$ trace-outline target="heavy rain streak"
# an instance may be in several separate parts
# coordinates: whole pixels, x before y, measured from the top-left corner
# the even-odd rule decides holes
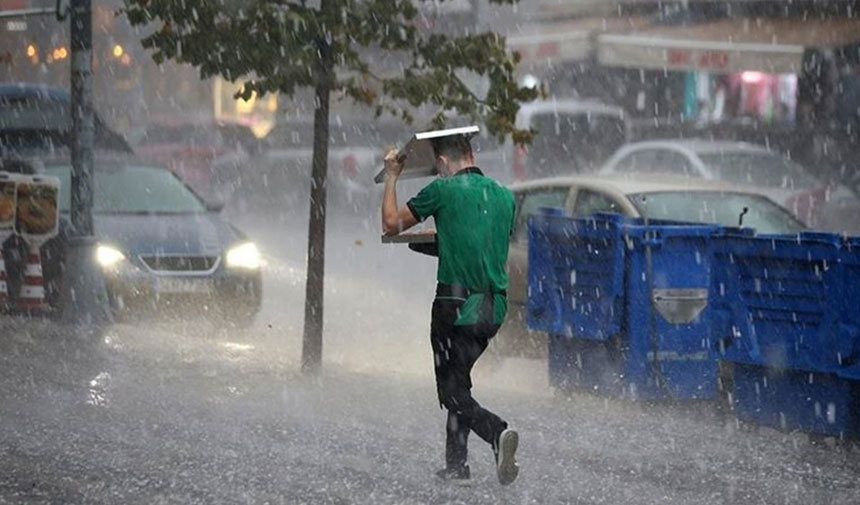
[[[860,499],[860,0],[0,0],[0,504],[851,504]]]

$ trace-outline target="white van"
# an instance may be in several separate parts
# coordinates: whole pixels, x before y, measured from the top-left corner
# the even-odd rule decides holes
[[[511,168],[511,177],[515,182],[550,176],[569,175],[596,171],[610,155],[628,140],[629,126],[625,111],[621,108],[590,100],[562,99],[533,101],[522,105],[516,117],[516,127],[520,129],[533,129],[537,133],[531,146],[516,147],[509,141],[504,152]]]

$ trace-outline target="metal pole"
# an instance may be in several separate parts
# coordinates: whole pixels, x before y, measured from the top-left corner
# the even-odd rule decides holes
[[[92,210],[93,206],[93,166],[94,120],[92,89],[92,0],[72,0],[70,12],[71,56],[72,165],[71,176],[71,204],[70,208],[71,228],[61,300],[61,320],[66,324],[78,326],[88,333],[96,333],[111,321],[104,279],[95,258],[97,244],[94,235]]]
[[[93,235],[92,214],[92,179],[94,128],[92,93],[92,23],[91,0],[71,0],[71,93],[73,126],[71,188],[71,218],[74,236],[89,236]]]

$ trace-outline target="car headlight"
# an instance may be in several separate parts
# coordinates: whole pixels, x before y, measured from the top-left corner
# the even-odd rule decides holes
[[[104,268],[109,268],[114,266],[125,259],[125,255],[116,248],[104,245],[98,245],[96,252],[96,259],[100,266]]]
[[[256,245],[250,242],[247,242],[229,249],[226,256],[226,265],[231,268],[254,269],[259,269],[262,264],[262,259]]]

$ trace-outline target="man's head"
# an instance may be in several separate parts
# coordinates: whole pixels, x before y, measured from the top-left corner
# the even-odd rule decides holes
[[[451,135],[453,136],[442,137],[432,141],[437,170],[440,176],[446,177],[454,174],[463,169],[474,165],[474,156],[468,136],[462,135]]]

